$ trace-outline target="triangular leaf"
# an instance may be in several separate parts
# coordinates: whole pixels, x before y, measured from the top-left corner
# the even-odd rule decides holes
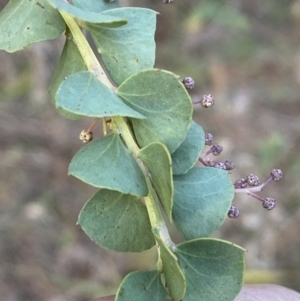
[[[186,278],[186,294],[182,301],[197,301],[201,300],[210,301],[214,301],[233,300],[235,296],[239,293],[243,283],[244,259],[244,250],[241,248],[231,243],[215,239],[199,239],[183,243],[177,246],[175,252],[178,257],[180,266]]]
[[[78,222],[89,237],[96,243],[106,248],[121,252],[140,252],[149,249],[155,245],[154,237],[151,231],[151,227],[146,207],[138,197],[122,194],[116,191],[101,189],[87,202],[81,211],[79,217]]]
[[[215,168],[206,167],[194,168],[184,175],[174,176],[174,195],[173,218],[175,225],[187,240],[202,237],[208,236],[222,225],[230,208],[234,193],[234,188],[227,171]]]
[[[128,20],[128,24],[119,28],[110,29],[91,24],[87,24],[87,28],[92,36],[99,52],[100,52],[107,70],[110,76],[118,86],[119,85],[130,76],[144,69],[148,69],[153,67],[155,60],[155,45],[154,36],[156,25],[156,17],[157,13],[151,10],[142,8],[119,8],[103,12],[103,15],[114,16],[114,17]]]
[[[65,79],[58,89],[56,97],[56,104],[58,108],[61,108],[74,114],[92,117],[118,116],[122,116],[138,118],[145,118],[141,114],[135,111],[125,104],[121,100],[116,94],[101,82],[97,78],[93,73],[87,71],[85,72],[79,72],[71,75]]]
[[[74,0],[72,1],[75,6],[83,10],[99,13],[97,12],[101,12],[105,10],[113,9],[118,7],[118,4],[119,0],[115,0],[112,2],[108,2],[104,0]]]
[[[158,196],[167,215],[171,222],[172,220],[173,194],[173,183],[171,167],[171,158],[169,153],[167,149],[163,144],[159,143],[153,143],[146,147],[141,150],[138,155],[146,164],[151,175],[151,179]]]
[[[178,149],[172,154],[172,162],[173,174],[177,175],[186,173],[195,165],[198,160],[200,154],[205,144],[205,134],[201,126],[193,121],[191,125],[187,135],[185,139]]]
[[[147,117],[145,120],[140,120],[132,119],[133,128],[138,142],[142,148],[154,142],[160,142],[167,146],[170,153],[174,152],[184,140],[189,129],[192,119],[192,114],[193,108],[191,100],[185,88],[175,75],[172,73],[158,69],[152,69],[138,73],[126,80],[118,89],[118,93],[130,107]]]
[[[65,24],[59,13],[49,5],[48,1],[44,0],[35,1],[21,0],[10,0],[9,2],[1,12],[0,17],[0,26],[1,30],[0,39],[0,48],[8,52],[14,52],[22,49],[35,42],[55,39],[59,37],[65,29]]]
[[[65,43],[64,48],[57,66],[55,73],[54,73],[50,87],[50,94],[52,102],[56,105],[55,97],[58,89],[60,85],[66,78],[72,74],[82,71],[86,71],[87,68],[76,45],[75,45],[73,40],[71,38],[67,38]],[[80,115],[74,114],[61,108],[58,108],[58,113],[65,117],[74,120],[82,118]]]
[[[186,286],[186,280],[180,267],[179,266],[177,257],[173,253],[168,246],[165,245],[165,244],[154,230],[155,238],[160,248],[160,255],[162,262],[164,275],[167,288],[172,298],[172,300],[177,301],[181,300],[185,294]]]
[[[73,5],[67,3],[61,0],[48,0],[52,7],[74,18],[81,26],[81,22],[87,22],[93,24],[97,24],[106,27],[112,27],[112,28],[121,26],[127,23],[126,19],[112,16],[100,13],[92,12],[85,10],[79,8]]]
[[[160,275],[158,271],[139,271],[128,274],[123,280],[118,290],[115,301],[170,301],[168,294],[166,290],[162,284],[160,279]]]
[[[148,196],[148,190],[146,182],[142,172],[136,162],[122,142],[118,134],[112,133],[99,140],[93,141],[81,148],[74,157],[73,157],[69,167],[69,174],[70,174],[93,186],[103,188],[120,191],[125,194],[130,194],[138,196]]]

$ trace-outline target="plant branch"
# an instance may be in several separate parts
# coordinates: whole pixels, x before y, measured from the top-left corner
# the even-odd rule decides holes
[[[140,149],[137,145],[133,138],[133,136],[129,127],[122,117],[114,117],[113,120],[115,124],[113,127],[117,127],[117,130],[121,135],[125,143],[130,151],[131,151],[144,175],[147,185],[149,191],[148,196],[144,198],[147,209],[149,216],[153,232],[160,237],[165,244],[172,249],[174,245],[169,235],[169,233],[162,216],[160,209],[158,205],[158,201],[154,189],[150,180],[148,171],[142,160],[138,157],[138,153]]]
[[[139,148],[134,139],[131,131],[128,125],[122,117],[114,117],[112,120],[112,126],[122,137],[126,145],[136,160],[144,175],[149,190],[148,196],[144,198],[151,224],[153,233],[159,236],[164,243],[171,248],[175,247],[173,242],[172,242],[158,205],[155,192],[149,177],[148,171],[142,160],[138,158]],[[62,16],[67,24],[73,36],[75,44],[76,44],[81,55],[89,71],[93,72],[99,80],[109,88],[115,91],[116,87],[111,83],[102,67],[96,57],[85,37],[80,28],[73,18],[62,12],[61,11]]]
[[[243,188],[237,188],[235,189],[235,193],[245,193],[251,195],[251,191],[252,193],[254,192],[258,192],[262,191],[267,184],[271,181],[272,181],[272,179],[270,176],[265,182],[258,186]]]
[[[93,72],[98,79],[109,88],[116,91],[116,87],[111,83],[102,67],[99,62],[90,46],[85,37],[82,31],[74,19],[63,12],[60,12],[62,16],[69,28],[73,36],[74,41],[87,67],[89,71]]]
[[[94,120],[87,130],[87,132],[91,132],[94,127],[100,119],[101,118],[95,118]]]

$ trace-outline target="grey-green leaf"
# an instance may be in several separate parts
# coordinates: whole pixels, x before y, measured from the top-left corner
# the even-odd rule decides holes
[[[244,250],[230,242],[223,241],[215,239],[197,239],[177,245],[175,252],[179,260],[179,264],[185,276],[187,288],[183,301],[197,301],[201,300],[210,301],[216,301],[233,300],[240,290],[243,283],[244,261]]]
[[[201,126],[193,121],[186,137],[182,144],[179,147],[172,155],[172,166],[174,175],[184,174],[188,172],[196,163],[205,144],[205,134]]]
[[[72,159],[69,168],[69,174],[70,174],[91,185],[96,187],[116,190],[125,194],[130,194],[138,196],[148,196],[148,188],[144,176],[137,163],[122,142],[118,134],[112,133],[103,138],[89,143],[80,149]]]
[[[115,301],[169,301],[170,299],[166,290],[160,280],[160,275],[158,271],[138,271],[129,274],[124,278],[118,290]]]
[[[133,128],[139,145],[144,147],[154,142],[160,142],[167,146],[170,153],[174,152],[184,140],[188,132],[192,119],[193,106],[189,95],[183,85],[174,74],[169,72],[158,69],[146,70],[136,74],[128,79],[119,87],[117,92],[127,104],[135,110],[147,117],[147,119],[143,120],[132,119]]]
[[[56,105],[55,97],[58,89],[60,85],[64,80],[66,78],[72,74],[82,71],[86,71],[87,68],[76,45],[74,43],[72,39],[68,37],[66,40],[63,51],[59,60],[58,65],[52,79],[50,87],[50,94],[52,102]],[[79,114],[74,114],[61,108],[57,108],[58,112],[64,117],[74,120],[82,118]]]
[[[129,77],[134,74],[144,69],[148,69],[153,67],[155,60],[155,47],[154,35],[156,27],[156,17],[157,13],[151,10],[142,8],[119,8],[103,12],[103,15],[105,15],[128,20],[128,24],[121,27],[112,29],[92,24],[87,24],[86,27],[89,30],[102,57],[107,70],[110,76],[118,86]]]
[[[92,12],[88,11],[67,3],[61,0],[48,0],[52,7],[56,9],[61,12],[63,12],[72,17],[82,26],[82,22],[86,23],[85,22],[93,24],[97,24],[106,27],[112,27],[112,28],[121,26],[127,23],[126,19],[103,14],[101,13]]]
[[[56,96],[56,104],[58,108],[61,108],[74,114],[92,117],[119,116],[122,116],[138,118],[146,118],[125,104],[115,93],[97,79],[95,75],[88,71],[75,73],[69,76],[64,80],[58,89]]]
[[[138,154],[138,155],[146,164],[151,175],[151,179],[158,196],[167,215],[170,221],[172,221],[173,193],[174,193],[173,187],[173,183],[171,165],[171,158],[167,148],[163,144],[159,143],[153,143],[142,149]]]
[[[175,255],[170,249],[161,239],[154,229],[155,238],[160,248],[160,256],[162,261],[163,269],[166,285],[171,296],[173,301],[177,301],[182,300],[185,294],[186,288],[186,280],[180,267],[178,263],[178,259]]]
[[[65,29],[65,24],[59,13],[49,5],[49,3],[45,0],[32,1],[24,0],[10,0],[9,2],[1,12],[0,17],[0,26],[1,30],[0,37],[0,48],[8,52],[14,52],[22,49],[35,42],[55,39],[59,37]]]
[[[119,0],[115,0],[112,2],[108,2],[104,0],[73,0],[73,4],[77,7],[83,10],[99,13],[105,10],[113,9],[118,7],[118,4]]]
[[[234,193],[234,188],[227,171],[215,168],[208,167],[192,168],[186,175],[174,176],[174,191],[173,220],[178,229],[187,240],[196,238],[209,236],[214,231],[218,229],[223,223],[230,208]]]
[[[151,231],[151,227],[146,207],[138,197],[105,189],[101,189],[88,201],[80,212],[78,222],[89,237],[96,243],[103,247],[111,249],[120,252],[140,252],[149,249],[155,245],[155,240]]]

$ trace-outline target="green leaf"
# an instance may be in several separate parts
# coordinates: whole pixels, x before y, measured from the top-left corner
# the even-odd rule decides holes
[[[156,15],[157,13],[151,10],[142,8],[119,8],[103,12],[103,15],[105,15],[128,20],[128,24],[118,28],[110,29],[91,24],[87,24],[87,28],[91,34],[93,38],[98,50],[101,54],[103,61],[110,76],[118,86],[129,77],[134,74],[144,69],[148,69],[153,67],[155,60],[155,47],[154,35],[156,27]]]
[[[129,274],[124,278],[118,290],[115,301],[168,301],[170,300],[167,292],[160,280],[160,275],[158,271],[138,271]]]
[[[169,153],[167,149],[163,144],[159,143],[153,143],[146,147],[141,150],[138,155],[146,164],[151,175],[151,179],[154,187],[165,211],[171,222],[172,220],[173,194],[173,183],[171,165],[171,158]]]
[[[61,108],[74,114],[94,117],[117,116],[124,116],[138,118],[145,118],[141,114],[135,111],[125,104],[121,100],[116,94],[101,82],[97,78],[94,74],[88,71],[83,72],[79,72],[71,75],[65,79],[58,89],[56,97],[56,104],[58,108]]]
[[[83,10],[99,13],[97,12],[101,12],[105,10],[113,9],[118,7],[118,0],[114,0],[113,2],[107,2],[103,0],[73,0],[73,4],[77,7]]]
[[[130,194],[138,196],[148,196],[148,190],[146,182],[141,170],[136,162],[122,142],[118,134],[112,133],[103,138],[89,143],[80,149],[72,159],[69,168],[69,174],[70,174],[91,185],[97,187],[120,191],[125,194]]]
[[[178,175],[187,173],[196,163],[205,144],[205,134],[201,126],[193,121],[187,135],[185,139],[178,149],[172,154],[172,160],[173,174]]]
[[[57,66],[55,73],[54,73],[50,87],[50,96],[53,103],[57,106],[55,98],[57,91],[60,85],[64,80],[64,79],[72,74],[82,71],[88,70],[85,64],[77,47],[71,38],[67,38],[65,43],[64,48]],[[58,112],[64,117],[74,120],[82,118],[80,115],[74,114],[61,108],[58,108]]]
[[[140,120],[132,119],[133,128],[138,142],[142,148],[154,142],[160,142],[167,146],[170,153],[174,152],[184,140],[188,132],[192,119],[193,106],[189,95],[183,85],[174,74],[169,72],[158,69],[146,70],[136,74],[125,81],[119,88],[117,94],[131,107],[148,118],[144,120]]]
[[[194,168],[184,175],[174,176],[174,188],[175,192],[174,196],[173,217],[174,222],[179,230],[187,240],[202,237],[208,236],[222,225],[230,208],[234,193],[234,187],[228,175],[228,172],[220,169],[208,167],[204,167],[202,168]]]
[[[216,301],[233,300],[240,290],[243,283],[244,259],[244,249],[241,248],[231,243],[215,239],[199,239],[183,243],[177,246],[175,252],[178,257],[180,266],[186,278],[187,289],[183,301],[197,301],[201,300],[210,301]]]
[[[174,254],[165,244],[154,230],[155,238],[160,248],[160,256],[162,261],[163,269],[166,285],[171,296],[173,301],[177,301],[182,300],[185,294],[186,288],[186,280],[180,267],[179,266],[177,257]]]
[[[59,37],[65,29],[65,24],[59,13],[50,6],[46,0],[28,1],[30,0],[10,0],[9,2],[1,12],[0,17],[0,26],[1,30],[0,37],[0,48],[8,52],[14,52],[22,49],[35,42],[55,39]]]
[[[89,237],[96,243],[106,248],[121,252],[140,252],[149,249],[155,245],[154,237],[151,231],[151,227],[146,207],[139,198],[131,195],[122,194],[116,191],[101,189],[88,201],[80,212],[78,222]]]
[[[97,24],[106,27],[112,27],[112,28],[121,26],[127,23],[126,19],[112,16],[100,13],[92,12],[85,10],[79,8],[73,5],[67,3],[61,0],[48,0],[51,5],[56,9],[61,12],[63,12],[72,17],[81,25],[83,24],[82,22],[86,23]]]

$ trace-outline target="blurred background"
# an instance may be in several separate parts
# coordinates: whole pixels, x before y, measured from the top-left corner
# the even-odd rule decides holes
[[[236,195],[233,204],[240,208],[241,215],[237,220],[227,219],[224,225],[214,236],[231,241],[247,249],[246,258],[247,269],[245,279],[246,283],[277,283],[300,291],[300,127],[300,0],[226,0],[174,0],[174,4],[164,5],[161,0],[120,0],[121,5],[137,5],[151,8],[159,12],[156,38],[157,44],[157,67],[173,71],[183,77],[192,75],[197,85],[191,94],[194,99],[201,98],[203,94],[213,94],[216,106],[207,110],[195,106],[194,119],[201,124],[206,132],[211,132],[224,148],[221,159],[232,159],[237,167],[230,173],[233,181],[250,173],[256,173],[262,181],[268,177],[272,168],[282,168],[285,178],[277,183],[271,182],[260,196],[273,197],[277,200],[277,207],[271,211],[264,210],[259,202],[248,196]],[[94,244],[76,224],[78,214],[85,202],[96,190],[67,175],[67,169],[71,158],[82,145],[78,137],[81,130],[88,127],[92,120],[85,118],[79,121],[66,120],[57,114],[49,99],[48,88],[64,42],[64,37],[58,40],[35,44],[24,51],[10,54],[0,51],[0,277],[1,299],[11,301],[81,301],[114,293],[124,275],[135,269],[147,269],[154,266],[156,258],[155,249],[139,254],[121,254],[103,249]],[[94,133],[97,138],[102,134],[102,128],[97,128]],[[172,235],[175,241],[181,241],[173,228]],[[8,1],[0,0],[1,10]]]

